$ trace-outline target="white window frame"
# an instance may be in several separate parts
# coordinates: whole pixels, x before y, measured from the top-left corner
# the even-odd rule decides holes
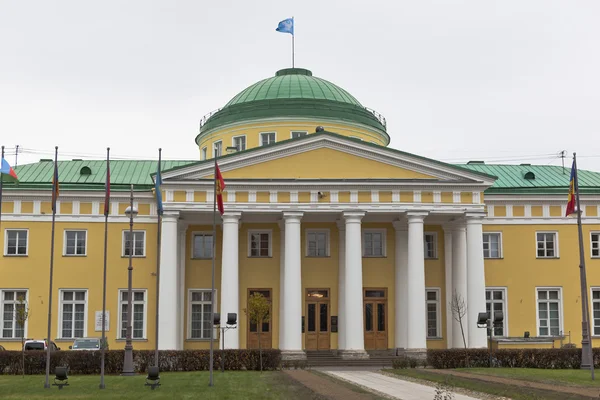
[[[221,157],[223,154],[223,144],[222,140],[219,140],[214,142],[212,147],[213,149],[213,158],[217,157]],[[220,151],[218,155],[217,153],[217,146],[220,145]]]
[[[135,258],[145,258],[146,256],[146,239],[147,235],[145,230],[133,230],[133,234],[134,238],[137,233],[143,233],[144,237],[143,244],[143,254],[141,255],[137,255],[133,254],[132,257]],[[125,248],[126,236],[129,232],[129,230],[123,230],[122,233],[122,257],[129,257],[129,256],[125,254]],[[135,246],[134,244],[133,249],[135,252]]]
[[[438,257],[438,237],[437,232],[424,232],[423,236],[424,252],[424,258],[427,259],[437,259]],[[426,243],[426,236],[429,236],[433,236],[433,254],[430,258],[427,253]]]
[[[248,239],[247,237],[248,249],[247,253],[248,258],[267,258],[272,257],[273,237],[271,229],[252,229],[248,231]],[[268,252],[268,256],[251,256],[251,250],[252,234],[268,234],[269,236]]]
[[[5,229],[4,236],[4,256],[9,257],[24,257],[28,256],[28,250],[30,238],[29,233],[29,229],[25,228],[21,229],[17,228],[13,228],[9,229]],[[12,254],[8,254],[8,232],[26,232],[26,245],[25,254]],[[18,235],[17,238],[17,246],[16,251],[18,252]]]
[[[315,258],[321,258],[330,256],[330,229],[306,229],[305,234],[305,249],[306,247],[305,253],[306,257]],[[317,233],[325,233],[325,255],[309,255],[309,234],[314,234]]]
[[[539,307],[539,291],[558,290],[559,294],[559,336],[562,332],[564,335],[564,323],[563,300],[562,287],[548,287],[545,286],[541,287],[535,287],[535,295],[536,317],[536,335],[542,337],[555,337],[552,335],[545,335],[543,336],[539,334],[540,330]],[[550,332],[550,327],[548,326],[549,334]]]
[[[29,289],[19,288],[21,289],[0,289],[0,340],[6,340],[19,339],[21,338],[15,335],[15,331],[17,323],[16,318],[16,306],[18,303],[16,296],[14,300],[7,302],[15,305],[13,313],[12,324],[12,337],[3,337],[4,325],[4,306],[6,302],[4,298],[6,292],[12,292],[16,294],[18,292],[25,292],[25,303],[27,310],[29,307]],[[28,323],[29,319],[26,319],[24,325],[24,338],[28,337]]]
[[[492,257],[491,255],[491,251],[488,250],[490,255],[486,257],[485,254],[485,250],[483,250],[484,252],[484,258],[487,259],[502,259],[503,257],[503,243],[502,232],[490,232],[484,231],[482,234],[482,243],[486,243],[483,239],[483,235],[498,235],[498,247],[499,245],[498,252],[498,257]],[[536,236],[536,255],[537,253],[537,234]]]
[[[361,242],[362,246],[362,258],[383,258],[387,257],[387,229],[363,229],[362,232]],[[382,255],[365,255],[365,244],[366,238],[365,233],[378,233],[382,234]]]
[[[503,291],[503,301],[502,299],[503,307],[503,336],[498,336],[494,334],[495,337],[509,337],[508,328],[508,300],[507,295],[508,297],[508,292],[507,287],[501,287],[491,286],[485,288],[487,293],[488,289],[489,291]],[[492,303],[497,303],[501,301],[497,300],[493,300],[493,292],[490,301]],[[486,298],[486,304],[489,302]],[[491,315],[492,320],[494,315]]]
[[[590,257],[593,258],[600,258],[600,231],[591,231],[590,234]],[[594,246],[594,242],[592,238],[593,236],[594,235],[598,235],[598,240],[597,245],[598,255],[593,255]]]
[[[559,238],[558,231],[536,231],[535,234],[535,254],[537,259],[552,259],[559,258]],[[539,256],[538,253],[538,240],[537,235],[540,234],[553,234],[555,239],[554,246],[554,256],[549,257],[547,256]]]
[[[294,134],[300,134],[302,135],[295,137],[297,138],[304,137],[308,135],[308,131],[296,130],[292,131],[290,131],[290,138],[294,138]]]
[[[441,289],[438,287],[426,287],[426,299],[425,297],[426,303],[426,310],[425,308],[426,316],[426,339],[442,339],[443,337],[441,326]],[[428,304],[436,304],[436,328],[438,335],[436,336],[429,336],[428,327]],[[427,292],[436,292],[436,296],[437,300],[433,301],[427,299]]]
[[[134,304],[138,304],[142,303],[144,308],[143,333],[143,338],[137,338],[133,337],[133,318],[132,321],[132,340],[147,340],[147,321],[148,317],[147,313],[148,309],[148,296],[147,289],[132,289],[132,293],[135,292],[144,292],[144,300],[143,302],[132,300],[132,309]],[[127,304],[128,300],[122,301],[122,294],[128,292],[128,289],[119,289],[117,302],[118,306],[118,315],[117,336],[117,340],[123,340],[127,339],[121,335],[122,331],[123,318],[122,307],[123,304]],[[133,297],[135,298],[135,294]]]
[[[195,288],[188,288],[187,299],[187,340],[210,341],[210,338],[192,338],[192,301],[192,292],[211,292],[211,289]],[[217,312],[218,308],[217,301],[218,300],[217,289],[214,290],[214,295],[212,299],[213,312]],[[213,331],[213,337],[216,338],[217,327],[215,327]],[[199,303],[205,303],[204,301]]]
[[[88,233],[87,229],[65,229],[63,235],[63,257],[83,257],[87,256]],[[85,232],[85,237],[84,254],[67,254],[67,242],[68,244],[67,236],[69,232],[79,233],[81,232]],[[77,237],[76,235],[75,244],[75,251],[77,251]]]
[[[277,132],[273,131],[271,132],[260,132],[259,135],[260,146],[264,146],[272,144],[277,142]],[[272,134],[274,135],[274,141],[265,145],[263,143],[263,135],[269,135]]]
[[[209,236],[213,237],[213,242],[215,239],[213,236],[213,232],[211,231],[194,231],[191,235],[191,259],[199,260],[203,260],[212,259],[212,252],[216,250],[215,249],[214,242],[212,247],[211,248],[211,254],[210,254],[206,257],[197,257],[195,254],[195,237],[198,236]]]
[[[64,302],[63,297],[63,292],[74,292],[81,291],[85,292],[84,313],[84,319],[83,336],[80,337],[87,337],[88,308],[89,302],[89,290],[81,288],[70,288],[68,289],[59,289],[58,314],[58,330],[56,338],[60,339],[71,340],[75,340],[77,337],[64,338],[62,335],[62,330],[63,314],[62,310]],[[68,302],[72,304],[76,304],[75,300]],[[73,325],[72,330],[73,334],[75,329]],[[74,307],[73,310],[74,313]]]
[[[207,160],[208,158],[207,148],[206,146],[201,149],[201,159],[203,160]]]
[[[594,326],[595,319],[594,316],[594,303],[600,303],[600,299],[594,301],[593,294],[594,290],[600,292],[600,287],[598,286],[593,286],[591,287],[590,288],[590,298],[589,296],[591,306],[590,309],[590,327],[591,331],[590,333],[592,337],[600,337],[600,334],[596,335],[594,333],[595,324]],[[600,327],[600,325],[597,326]]]
[[[245,151],[247,148],[247,138],[245,134],[243,135],[232,136],[232,147],[236,147],[237,149],[236,143],[235,143],[237,138],[243,138],[244,140],[244,147],[243,149],[239,149],[236,151]]]

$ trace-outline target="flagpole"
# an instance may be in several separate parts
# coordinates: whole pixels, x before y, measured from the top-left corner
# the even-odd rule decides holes
[[[157,206],[157,243],[156,276],[156,301],[155,332],[156,341],[155,356],[155,366],[158,367],[159,365],[159,305],[160,283],[161,250],[162,236],[162,214]],[[159,148],[158,173],[157,179],[159,179],[161,171],[161,153],[163,149]]]
[[[53,287],[54,248],[55,234],[56,203],[58,195],[57,189],[59,184],[57,174],[57,158],[58,146],[55,146],[55,154],[53,174],[52,197],[52,211],[51,234],[50,265],[49,287],[48,300],[48,316],[47,331],[46,368],[45,383],[44,388],[50,389],[49,377],[50,369],[51,339],[52,293]]]
[[[580,274],[582,314],[582,357],[581,368],[584,369],[590,368],[591,372],[591,377],[594,381],[594,362],[592,346],[590,340],[590,327],[588,315],[589,311],[588,305],[587,284],[583,238],[581,215],[581,208],[579,192],[578,177],[576,158],[576,153],[573,153],[574,182],[577,212],[577,218],[580,260]]]
[[[106,320],[106,295],[107,273],[107,259],[108,237],[108,220],[110,201],[109,203],[110,195],[110,160],[109,158],[110,148],[107,148],[106,171],[107,171],[105,193],[104,213],[105,217],[104,226],[105,224],[104,237],[104,250],[103,273],[103,288],[102,311],[102,328],[101,351],[101,375],[99,388],[104,390],[105,386],[104,380],[105,368],[105,350],[106,334],[105,330]]]
[[[211,296],[211,318],[210,327],[211,325],[210,341],[209,382],[209,386],[214,386],[213,377],[213,360],[214,322],[215,285],[215,265],[216,243],[216,200],[217,164],[217,155],[215,152],[214,157],[214,174],[213,197],[213,249],[212,253]]]
[[[3,182],[3,177],[1,172],[0,174],[0,227],[1,229],[2,215],[2,200]],[[5,147],[3,144],[1,147],[1,151],[0,164],[4,158],[5,152]]]
[[[294,17],[292,17],[292,25],[294,33],[292,33],[292,68],[295,68],[295,30],[294,21]]]

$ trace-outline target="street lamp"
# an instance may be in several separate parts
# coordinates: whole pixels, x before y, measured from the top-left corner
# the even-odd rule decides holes
[[[126,333],[126,340],[124,360],[122,376],[135,376],[133,363],[132,328],[132,299],[133,295],[132,290],[132,270],[133,272],[132,259],[134,246],[133,227],[133,219],[137,216],[138,212],[137,208],[133,204],[133,183],[130,187],[130,205],[125,209],[125,214],[129,219],[130,223],[129,236],[129,241],[130,245],[128,250],[129,252],[128,275],[128,295],[127,310]]]

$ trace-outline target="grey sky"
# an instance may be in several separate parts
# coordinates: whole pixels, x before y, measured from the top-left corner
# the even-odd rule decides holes
[[[116,157],[156,158],[158,146],[163,148],[163,158],[198,159],[198,151],[194,142],[201,116],[220,107],[242,89],[291,65],[290,35],[274,31],[279,21],[293,15],[296,22],[296,64],[348,90],[364,104],[387,117],[391,147],[446,161],[483,160],[519,163],[561,164],[556,155],[560,150],[578,151],[580,167],[600,171],[600,55],[598,50],[600,2],[592,0],[412,1],[224,1],[190,0],[20,1],[0,0],[0,144],[43,150],[48,154],[21,154],[19,164],[49,157],[57,144],[65,158],[96,154],[100,159],[109,145]]]

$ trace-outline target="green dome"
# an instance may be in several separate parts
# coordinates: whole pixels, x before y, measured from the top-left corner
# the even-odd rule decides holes
[[[312,75],[310,70],[299,68],[289,68],[278,71],[275,76],[260,81],[250,86],[232,98],[224,107],[205,116],[200,122],[200,132],[196,139],[196,143],[205,133],[225,125],[267,118],[311,118],[316,120],[325,119],[362,124],[374,129],[380,133],[389,141],[389,137],[386,132],[386,125],[385,118],[376,112],[365,107],[353,96],[345,90],[330,82]]]

